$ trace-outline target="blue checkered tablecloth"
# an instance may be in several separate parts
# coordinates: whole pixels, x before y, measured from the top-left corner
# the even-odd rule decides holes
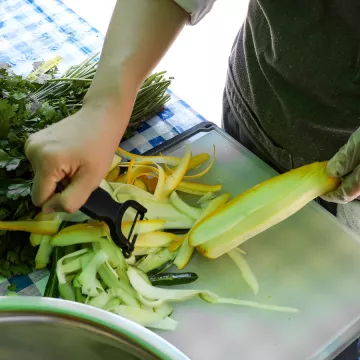
[[[64,59],[58,68],[64,70],[71,65],[79,64],[84,58],[95,54],[101,50],[104,36],[67,6],[60,0],[0,0],[0,62],[10,63],[16,73],[25,75],[31,71],[33,62],[41,60],[47,61],[58,55]],[[142,153],[162,143],[180,133],[196,125],[204,119],[182,100],[170,91],[171,99],[165,110],[145,123],[132,138],[123,143],[123,149],[137,153]],[[19,276],[8,279],[0,278],[0,295],[4,294],[10,284],[15,284],[17,292],[22,295],[38,296],[43,295],[48,278],[49,273],[47,269],[36,271],[27,276]]]

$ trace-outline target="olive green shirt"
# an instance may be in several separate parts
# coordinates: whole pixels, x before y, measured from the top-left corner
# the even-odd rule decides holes
[[[286,170],[314,161],[326,160],[332,157],[360,124],[360,71],[359,67],[360,47],[360,1],[351,0],[250,0],[248,15],[235,41],[230,57],[230,63],[226,91],[226,97],[240,126],[273,161],[277,167]]]

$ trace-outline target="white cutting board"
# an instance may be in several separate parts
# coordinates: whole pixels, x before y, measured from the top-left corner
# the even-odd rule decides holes
[[[258,279],[260,287],[259,295],[255,297],[244,282],[237,268],[227,256],[214,260],[208,260],[196,254],[184,271],[195,271],[199,276],[199,280],[185,287],[207,289],[215,292],[222,297],[233,297],[298,308],[301,313],[293,314],[266,311],[230,305],[210,305],[199,299],[176,304],[173,317],[180,322],[177,330],[172,332],[156,331],[163,337],[172,343],[193,360],[285,360],[332,359],[360,334],[360,238],[342,225],[332,216],[315,203],[311,203],[290,218],[246,242],[242,247],[248,253],[247,259]],[[209,132],[201,133],[162,152],[179,156],[184,153],[184,144],[189,143],[194,155],[201,152],[211,153],[214,143],[217,151],[216,164],[210,173],[202,181],[206,183],[223,183],[223,190],[235,195],[275,174],[268,166],[217,128]]]

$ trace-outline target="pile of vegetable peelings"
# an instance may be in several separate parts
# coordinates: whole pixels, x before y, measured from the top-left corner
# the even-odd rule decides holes
[[[35,268],[40,269],[48,266],[51,270],[45,293],[47,297],[58,297],[87,304],[122,316],[149,328],[168,330],[175,330],[178,324],[172,317],[174,303],[198,297],[209,304],[224,304],[253,307],[264,310],[287,312],[299,312],[294,308],[266,304],[234,298],[223,298],[219,295],[204,289],[180,289],[175,287],[197,281],[198,276],[194,273],[184,271],[195,251],[214,261],[221,256],[228,256],[232,260],[255,295],[259,292],[259,284],[246,259],[246,254],[239,246],[252,237],[290,216],[316,197],[335,188],[340,180],[326,176],[326,162],[310,164],[270,179],[231,199],[229,194],[222,192],[222,184],[202,184],[201,179],[215,165],[216,155],[215,146],[212,154],[201,153],[194,155],[187,146],[183,157],[165,156],[143,156],[130,153],[118,148],[108,173],[99,185],[117,201],[136,200],[148,210],[144,219],[136,223],[134,232],[138,235],[133,253],[130,258],[126,258],[112,240],[107,224],[89,218],[80,212],[71,214],[61,213],[44,214],[39,212],[30,218],[13,221],[1,221],[0,228],[9,233],[26,234],[35,258]],[[131,212],[126,214],[121,226],[125,237],[129,234],[134,216]],[[194,198],[191,205],[184,200],[183,194]]]

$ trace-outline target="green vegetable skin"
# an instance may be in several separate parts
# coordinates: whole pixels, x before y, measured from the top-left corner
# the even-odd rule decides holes
[[[173,260],[168,260],[170,261],[166,261],[165,263],[158,267],[153,270],[150,271],[146,274],[149,276],[157,275],[157,274],[161,273],[167,269],[172,266],[173,262]]]
[[[68,246],[66,247],[55,247],[52,253],[52,257],[51,268],[49,278],[45,289],[44,296],[49,297],[58,298],[60,294],[59,293],[59,284],[56,272],[56,268],[58,260],[67,254],[75,251],[75,246]],[[59,227],[59,231],[67,227],[72,225],[72,223],[67,221],[63,221]]]
[[[59,296],[59,290],[58,286],[59,284],[56,272],[56,266],[58,261],[64,254],[64,249],[60,247],[56,247],[53,252],[52,257],[52,265],[50,274],[45,290],[44,295],[45,297],[49,297],[58,298]]]
[[[182,273],[165,273],[149,276],[149,278],[153,286],[170,286],[188,284],[193,282],[197,280],[198,278],[197,274],[190,272],[186,272]]]
[[[83,99],[90,85],[96,71],[97,63],[93,57],[76,66],[71,67],[59,78],[53,78],[57,75],[56,61],[51,61],[25,78],[15,75],[8,66],[0,65],[0,215],[0,220],[15,220],[32,218],[36,212],[30,197],[33,174],[30,164],[27,160],[23,151],[25,142],[29,135],[78,111],[81,107]],[[7,277],[30,273],[34,265],[36,249],[29,246],[29,234],[16,232],[0,231],[0,275]],[[144,82],[138,93],[128,128],[123,139],[128,137],[146,120],[160,111],[171,97],[165,92],[172,81],[164,79],[164,71],[149,76]],[[47,71],[44,75],[43,68]]]

